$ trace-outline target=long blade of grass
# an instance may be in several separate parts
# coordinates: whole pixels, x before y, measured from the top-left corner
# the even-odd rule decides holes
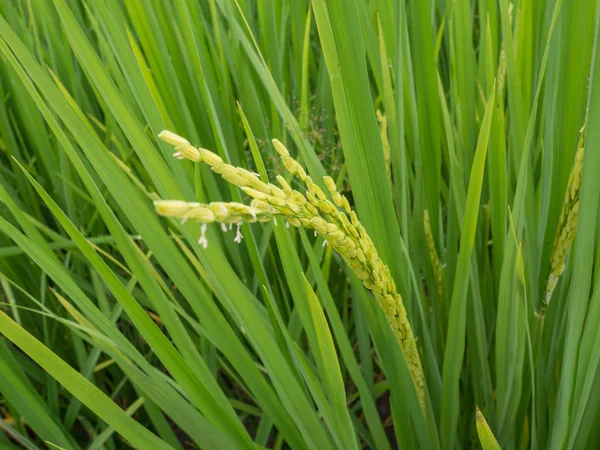
[[[594,249],[598,218],[597,210],[600,193],[597,187],[597,178],[600,173],[600,152],[597,147],[600,140],[600,129],[592,127],[587,131],[585,140],[586,158],[581,181],[580,212],[577,230],[577,239],[574,246],[573,263],[575,269],[569,292],[568,318],[559,396],[550,447],[554,449],[563,448],[569,437],[569,427],[573,402],[578,402],[582,400],[574,397],[578,351],[589,299],[592,276],[592,268],[590,261],[594,260]],[[600,42],[600,11],[597,12],[593,59],[588,104],[588,116],[587,123],[596,123],[600,118]]]
[[[471,179],[467,195],[465,216],[463,220],[463,227],[461,235],[461,245],[458,258],[458,263],[452,292],[446,349],[444,356],[441,428],[442,440],[444,447],[450,448],[454,446],[459,410],[459,379],[464,355],[466,324],[467,296],[471,254],[474,244],[482,185],[492,117],[495,106],[495,84],[489,96],[479,136],[473,164],[471,171]]]

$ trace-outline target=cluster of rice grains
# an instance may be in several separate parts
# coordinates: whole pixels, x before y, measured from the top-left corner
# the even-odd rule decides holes
[[[229,182],[239,187],[253,199],[250,205],[232,202],[215,202],[208,204],[192,203],[174,200],[161,200],[155,202],[156,211],[163,216],[175,217],[183,220],[192,219],[204,223],[200,244],[206,247],[205,224],[216,222],[223,224],[238,225],[237,242],[241,240],[239,225],[245,223],[276,221],[279,217],[289,225],[311,229],[325,239],[324,245],[328,244],[340,254],[354,273],[373,294],[383,309],[401,347],[410,370],[422,407],[425,408],[424,376],[415,340],[401,297],[398,293],[389,269],[382,261],[365,229],[351,209],[346,197],[337,191],[335,183],[331,177],[323,177],[333,203],[320,187],[316,185],[300,164],[292,158],[283,144],[277,140],[272,141],[287,170],[303,182],[307,189],[304,194],[292,188],[281,175],[276,177],[280,187],[261,181],[257,175],[245,169],[226,164],[219,156],[208,150],[193,147],[187,140],[169,131],[163,131],[158,137],[176,147],[174,157],[204,163]]]
[[[568,183],[552,252],[550,272],[546,285],[545,293],[540,308],[539,315],[543,318],[559,278],[565,270],[565,265],[567,256],[575,237],[578,222],[581,179],[583,165],[584,151],[583,147],[585,130],[585,125],[581,131],[581,136]]]
[[[432,230],[428,210],[424,210],[424,229],[427,245],[429,250],[430,258],[437,290],[438,297],[438,301],[442,301],[443,287],[443,265],[438,255]]]

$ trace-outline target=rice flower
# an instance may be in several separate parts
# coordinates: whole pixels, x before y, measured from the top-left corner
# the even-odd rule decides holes
[[[559,278],[564,273],[566,259],[575,237],[578,222],[579,212],[579,204],[581,180],[584,154],[583,141],[584,143],[584,128],[582,128],[582,133],[569,179],[555,239],[551,259],[550,273],[547,280],[545,292],[540,308],[539,315],[543,317],[548,306]]]
[[[170,132],[162,132],[158,137],[176,146],[176,156],[207,164],[215,172],[253,198],[250,205],[231,202],[219,202],[207,204],[181,202],[177,200],[161,200],[154,203],[158,214],[184,220],[193,219],[205,224],[214,222],[236,224],[284,220],[286,224],[311,230],[324,238],[326,243],[339,253],[354,273],[372,293],[384,311],[403,352],[416,388],[421,406],[425,408],[424,375],[415,339],[402,301],[388,267],[383,263],[372,241],[345,196],[337,190],[334,180],[326,175],[323,180],[329,196],[307,175],[304,169],[289,153],[283,144],[275,138],[272,142],[287,170],[301,180],[307,189],[304,193],[294,190],[281,175],[276,177],[279,186],[261,181],[255,174],[245,169],[226,164],[220,157],[206,149],[196,149],[186,140]],[[242,242],[239,227],[235,242]],[[206,248],[204,232],[200,243]]]

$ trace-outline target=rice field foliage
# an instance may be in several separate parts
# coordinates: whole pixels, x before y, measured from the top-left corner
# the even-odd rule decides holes
[[[17,0],[0,2],[0,448],[279,449],[593,449],[600,436],[600,183],[600,12],[597,0],[172,0]]]

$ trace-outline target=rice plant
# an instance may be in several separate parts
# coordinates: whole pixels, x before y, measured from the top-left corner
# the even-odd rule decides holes
[[[600,438],[600,126],[600,11],[597,0],[293,0],[15,0],[0,2],[0,449],[29,449],[361,449],[593,449]]]

